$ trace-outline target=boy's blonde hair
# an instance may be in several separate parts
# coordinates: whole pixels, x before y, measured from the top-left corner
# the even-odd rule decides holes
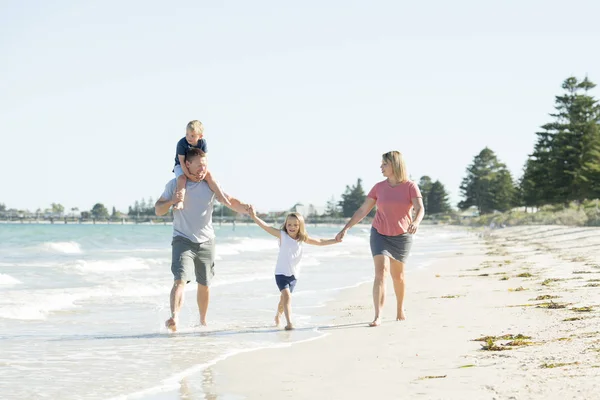
[[[400,182],[404,182],[408,181],[408,174],[404,158],[402,154],[398,151],[390,151],[382,155],[382,159],[392,166],[393,173],[395,178]]]
[[[201,122],[197,120],[192,120],[194,121],[191,121],[187,124],[186,131],[190,131],[196,134],[204,133],[203,132],[204,128],[202,123]]]
[[[281,228],[281,230],[282,230],[289,234],[286,227],[289,218],[296,218],[299,222],[299,228],[296,240],[298,241],[305,242],[308,237],[308,235],[306,231],[305,222],[303,217],[300,213],[294,212],[292,212],[287,215],[285,220]]]

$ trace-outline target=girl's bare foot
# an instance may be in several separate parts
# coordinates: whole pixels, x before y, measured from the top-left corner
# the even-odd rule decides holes
[[[169,318],[165,323],[166,328],[171,331],[174,332],[177,330],[177,320],[173,318]]]
[[[290,323],[289,323],[285,326],[285,330],[289,330],[287,331],[295,329],[293,325]]]
[[[381,323],[380,318],[378,317],[374,319],[369,325],[369,327],[376,327],[380,325]]]
[[[281,314],[279,313],[277,313],[274,319],[275,323],[275,325],[277,328],[280,324],[281,320]]]
[[[401,310],[399,314],[397,316],[396,321],[402,321],[406,320],[406,316],[405,315],[404,310]]]

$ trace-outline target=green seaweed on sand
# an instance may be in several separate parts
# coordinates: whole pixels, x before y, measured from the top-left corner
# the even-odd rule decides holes
[[[580,363],[576,361],[577,362],[563,363],[549,363],[551,364],[545,363],[543,364],[539,367],[547,369],[552,368],[557,368],[565,366],[576,365],[577,365]]]
[[[531,300],[537,301],[542,300],[546,300],[560,298],[560,296],[552,295],[540,295],[533,299]]]
[[[593,311],[593,307],[591,306],[584,306],[582,307],[575,307],[571,308],[572,311],[579,312],[589,312]]]
[[[527,278],[532,277],[534,276],[530,273],[528,272],[525,272],[521,273],[515,276],[522,278]]]

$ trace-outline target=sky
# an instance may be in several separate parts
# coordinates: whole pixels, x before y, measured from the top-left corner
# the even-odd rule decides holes
[[[0,202],[13,209],[46,209],[52,202],[89,211],[96,202],[124,211],[137,200],[159,197],[172,175],[176,144],[185,134],[186,123],[196,118],[204,123],[209,156],[209,169],[227,193],[252,204],[260,211],[285,210],[298,202],[323,206],[361,178],[366,191],[383,178],[379,168],[383,152],[401,150],[414,181],[425,175],[444,184],[454,205],[461,199],[459,186],[468,165],[485,146],[490,147],[518,179],[540,126],[551,121],[555,97],[562,93],[561,83],[571,75],[600,83],[600,23],[600,1],[517,1],[485,2],[473,0],[439,1],[241,1],[178,1],[170,5],[163,1],[0,1]],[[600,89],[590,93],[600,98]]]

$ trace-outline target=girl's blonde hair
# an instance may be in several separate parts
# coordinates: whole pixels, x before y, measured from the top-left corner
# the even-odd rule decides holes
[[[402,154],[398,151],[390,151],[382,155],[382,159],[392,166],[393,173],[395,178],[400,182],[405,182],[409,180],[408,174],[404,158]]]
[[[281,228],[284,231],[289,235],[286,226],[287,223],[289,218],[296,218],[299,222],[299,228],[296,240],[303,242],[308,238],[308,235],[306,231],[305,222],[303,217],[300,213],[294,212],[292,212],[287,215],[285,220]]]

